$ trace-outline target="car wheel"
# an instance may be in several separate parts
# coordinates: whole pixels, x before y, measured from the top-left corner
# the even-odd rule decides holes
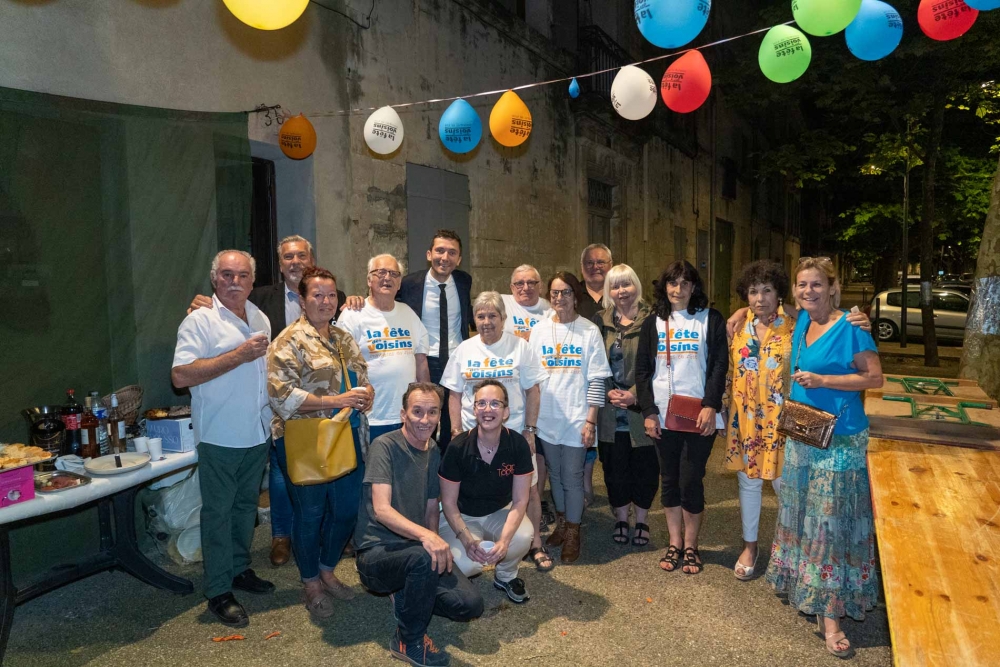
[[[885,342],[890,341],[895,339],[898,333],[898,327],[890,320],[881,319],[876,322],[875,326],[879,341]]]

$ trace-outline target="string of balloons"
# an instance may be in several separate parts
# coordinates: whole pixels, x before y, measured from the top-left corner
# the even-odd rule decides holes
[[[475,150],[483,136],[482,121],[468,99],[501,94],[488,117],[491,136],[502,146],[515,147],[525,143],[532,131],[532,114],[516,91],[569,81],[568,94],[574,99],[581,94],[578,80],[618,70],[611,87],[611,104],[618,114],[629,120],[639,120],[651,114],[659,97],[674,113],[690,113],[701,107],[711,94],[712,74],[701,50],[765,32],[758,51],[758,64],[765,77],[778,84],[792,83],[804,74],[812,61],[812,50],[808,35],[824,38],[844,32],[847,47],[854,56],[864,61],[875,61],[890,55],[899,45],[903,35],[903,19],[896,9],[883,0],[791,0],[792,21],[692,48],[668,53],[624,66],[468,95],[403,103],[374,108],[312,113],[312,117],[347,115],[372,112],[365,122],[364,137],[367,146],[375,155],[390,155],[400,148],[404,137],[403,124],[396,109],[434,103],[451,102],[439,120],[438,133],[442,145],[451,153],[462,154]],[[663,49],[680,49],[696,38],[705,27],[711,10],[711,0],[634,0],[634,16],[641,35],[652,44]],[[921,0],[917,14],[918,24],[925,35],[940,42],[958,38],[970,29],[981,11],[1000,9],[1000,0]],[[301,114],[283,123],[278,142],[287,156],[299,159],[306,157],[315,149],[315,132],[307,118]],[[658,84],[640,65],[675,57]],[[233,7],[243,0],[224,0],[237,17],[247,22]],[[256,8],[279,0],[253,0]]]

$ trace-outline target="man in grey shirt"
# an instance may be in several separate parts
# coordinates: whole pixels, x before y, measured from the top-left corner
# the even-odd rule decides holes
[[[443,391],[432,383],[412,383],[403,395],[401,414],[402,429],[385,434],[374,441],[368,451],[362,497],[354,538],[357,554],[356,564],[363,586],[376,593],[389,594],[398,628],[389,644],[391,655],[419,667],[449,665],[449,655],[438,649],[425,633],[433,613],[458,621],[468,621],[483,614],[483,599],[478,591],[453,563],[449,544],[438,535],[439,517],[439,478],[440,453],[432,437],[440,421]]]

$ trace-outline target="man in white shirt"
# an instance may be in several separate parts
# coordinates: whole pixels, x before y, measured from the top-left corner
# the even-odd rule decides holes
[[[352,335],[357,343],[368,365],[369,379],[376,392],[369,418],[371,441],[383,434],[402,428],[399,407],[402,397],[411,382],[429,382],[429,373],[427,360],[428,334],[425,326],[409,306],[395,301],[402,275],[399,261],[389,253],[370,258],[368,265],[368,283],[370,294],[361,310],[344,309],[337,325]]]
[[[550,317],[552,311],[550,303],[545,299],[540,297],[542,283],[540,275],[536,268],[528,264],[523,264],[515,269],[512,273],[510,286],[511,290],[511,295],[502,295],[507,314],[503,327],[506,332],[529,341],[532,328],[539,322]]]
[[[192,399],[192,424],[199,457],[199,478],[202,497],[201,530],[204,565],[204,595],[209,599],[208,608],[222,624],[244,628],[249,622],[246,612],[232,594],[233,587],[255,593],[273,592],[275,585],[261,579],[250,568],[250,550],[256,517],[258,492],[270,444],[269,427],[272,416],[266,392],[266,353],[272,327],[265,315],[247,300],[254,280],[255,262],[247,252],[226,249],[216,255],[209,275],[214,289],[213,307],[193,310],[179,326],[171,377],[175,387],[190,388]]]

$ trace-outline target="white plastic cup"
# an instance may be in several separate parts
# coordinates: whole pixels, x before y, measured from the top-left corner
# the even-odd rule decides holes
[[[148,438],[148,452],[151,458],[151,461],[159,461],[162,457],[162,438]]]
[[[149,437],[137,437],[133,439],[133,444],[137,453],[149,453]]]
[[[495,547],[495,543],[492,541],[484,540],[479,543],[479,548],[485,552],[490,552]]]

